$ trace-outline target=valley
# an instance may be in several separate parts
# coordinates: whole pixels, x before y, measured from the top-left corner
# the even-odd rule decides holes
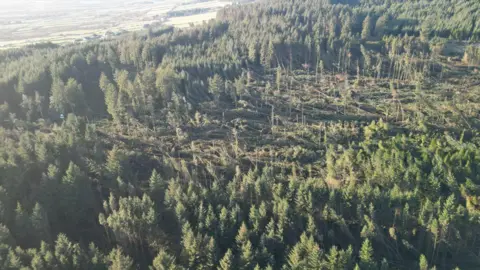
[[[74,42],[83,42],[88,40],[109,38],[120,35],[126,32],[144,29],[152,26],[171,25],[178,27],[187,27],[193,24],[199,24],[215,18],[217,10],[232,3],[231,1],[210,0],[206,1],[191,1],[175,0],[171,1],[159,0],[120,0],[98,1],[87,0],[77,1],[65,0],[31,1],[21,0],[16,2],[0,1],[0,49],[5,49],[43,42],[50,42],[58,44],[64,44]]]

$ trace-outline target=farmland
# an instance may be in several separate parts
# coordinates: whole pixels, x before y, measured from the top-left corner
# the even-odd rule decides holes
[[[138,0],[113,0],[107,1],[85,0],[78,1],[66,0],[58,0],[32,1],[21,0],[16,2],[0,1],[0,48],[11,48],[39,42],[51,42],[60,44],[83,40],[87,38],[100,38],[108,32],[114,35],[129,31],[139,30],[151,25],[167,24],[182,27],[188,26],[192,23],[197,24],[215,17],[217,11],[232,2],[215,0],[198,2],[175,0],[171,1],[155,0],[150,1]]]

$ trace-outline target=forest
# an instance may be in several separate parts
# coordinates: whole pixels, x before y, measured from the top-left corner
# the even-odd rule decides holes
[[[265,0],[226,7],[218,12],[216,20],[188,28],[156,27],[115,39],[62,46],[47,43],[0,52],[0,269],[13,270],[69,269],[150,270],[213,269],[217,270],[372,269],[480,269],[480,2],[475,0]]]

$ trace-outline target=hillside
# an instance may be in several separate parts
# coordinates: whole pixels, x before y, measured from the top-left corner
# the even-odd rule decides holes
[[[219,11],[215,21],[183,29],[161,26],[115,39],[64,46],[42,44],[0,52],[0,136],[3,142],[0,148],[0,269],[301,269],[480,269],[480,136],[480,2],[467,0],[265,0],[253,3],[229,6]]]

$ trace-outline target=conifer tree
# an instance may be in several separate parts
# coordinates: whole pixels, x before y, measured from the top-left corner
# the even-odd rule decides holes
[[[359,256],[360,258],[360,265],[362,269],[376,269],[376,264],[374,260],[373,253],[373,248],[368,238],[367,239],[366,238],[362,244],[362,245]]]
[[[350,38],[351,34],[351,24],[352,24],[350,16],[347,16],[345,20],[342,25],[341,34],[341,38],[345,40]]]
[[[151,192],[154,192],[162,188],[164,188],[164,182],[161,177],[154,168],[152,171],[151,177],[149,179],[149,187]]]
[[[175,264],[175,258],[167,253],[166,251],[162,249],[158,253],[156,257],[154,258],[152,266],[149,268],[152,270],[179,270],[182,268]]]
[[[48,222],[47,214],[43,208],[39,203],[36,203],[32,211],[31,217],[30,218],[33,229],[37,238],[37,239],[49,242],[51,242],[50,229],[49,220]]]
[[[216,102],[218,102],[221,96],[225,91],[224,90],[224,82],[220,75],[216,74],[211,78],[210,77],[208,81],[209,83],[209,90],[210,92],[213,96]]]
[[[218,270],[230,270],[234,269],[233,255],[231,250],[229,248],[221,260],[217,269]]]
[[[108,257],[110,264],[108,268],[110,270],[131,270],[135,269],[133,261],[129,256],[124,254],[122,250],[119,248],[114,248],[110,253]]]
[[[254,264],[254,258],[251,241],[247,240],[246,242],[241,245],[240,250],[241,253],[239,263],[239,268],[242,269],[251,269],[251,268]]]
[[[364,40],[367,40],[371,35],[371,27],[372,29],[371,22],[371,17],[368,15],[364,20],[362,26],[361,38]]]
[[[420,270],[428,270],[428,262],[425,256],[422,254],[420,257],[419,266]]]
[[[248,49],[248,56],[250,61],[255,64],[258,64],[258,56],[257,47],[258,47],[256,42],[251,42]]]
[[[280,91],[280,89],[282,81],[282,72],[281,67],[277,67],[276,77],[276,81],[277,91]]]

